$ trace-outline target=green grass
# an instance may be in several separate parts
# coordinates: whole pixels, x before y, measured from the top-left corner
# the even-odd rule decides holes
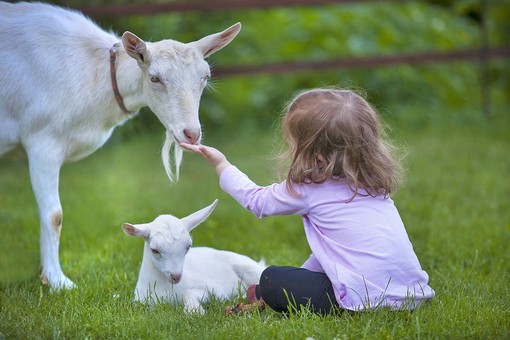
[[[219,198],[220,203],[209,219],[193,232],[194,243],[241,252],[257,259],[264,257],[269,264],[299,265],[308,257],[309,252],[299,217],[276,217],[259,220],[243,210],[218,187],[216,175],[195,155],[186,154],[180,181],[172,186],[165,177],[159,156],[163,131],[141,135],[122,142],[118,136],[96,153],[84,160],[63,166],[60,191],[64,214],[60,256],[64,270],[80,287],[75,290],[52,294],[38,280],[38,253],[39,231],[36,205],[32,195],[25,159],[0,159],[0,338],[123,338],[222,339],[226,338],[283,339],[433,338],[508,338],[510,334],[510,198],[509,118],[499,116],[488,122],[477,118],[474,112],[448,113],[450,118],[437,120],[415,117],[428,114],[415,108],[413,113],[401,111],[393,117],[394,134],[406,146],[407,181],[394,198],[406,225],[413,245],[437,295],[432,302],[414,311],[351,313],[321,317],[305,313],[284,317],[269,310],[247,316],[229,317],[223,315],[224,306],[238,301],[214,301],[208,304],[205,315],[185,315],[182,308],[165,305],[147,307],[131,301],[141,259],[142,241],[125,235],[120,228],[121,222],[144,223],[165,212],[183,217]],[[271,162],[264,152],[271,149],[272,133],[264,132],[240,136],[226,131],[215,133],[207,129],[207,142],[221,148],[233,162],[261,184],[271,182]]]

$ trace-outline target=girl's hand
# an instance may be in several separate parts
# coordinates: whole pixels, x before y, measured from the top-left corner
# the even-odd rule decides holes
[[[180,143],[181,147],[186,150],[191,151],[200,155],[214,168],[218,176],[219,176],[224,169],[230,165],[229,161],[226,159],[225,155],[218,150],[214,148],[203,145],[196,145],[184,143]]]

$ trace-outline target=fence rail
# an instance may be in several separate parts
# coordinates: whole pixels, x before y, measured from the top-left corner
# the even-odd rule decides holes
[[[244,74],[275,74],[305,71],[321,71],[336,68],[370,68],[395,65],[406,64],[444,63],[454,61],[481,61],[487,58],[494,59],[510,57],[510,45],[509,47],[486,49],[471,49],[447,52],[429,52],[380,56],[357,57],[327,60],[310,61],[287,62],[256,65],[252,65],[217,67],[212,70],[215,76],[226,76]]]
[[[510,46],[491,48],[488,43],[487,13],[489,5],[487,0],[480,0],[482,19],[480,28],[482,43],[480,48],[443,52],[437,51],[392,55],[367,56],[315,61],[298,61],[256,65],[245,65],[213,68],[213,74],[217,76],[227,76],[245,74],[277,74],[293,72],[320,71],[337,68],[369,68],[407,64],[412,65],[430,63],[446,63],[454,61],[480,61],[482,102],[483,112],[486,117],[490,117],[491,106],[490,93],[490,81],[488,67],[489,61],[495,59],[510,59]],[[309,6],[319,6],[331,4],[344,4],[364,2],[406,2],[406,0],[204,0],[202,1],[187,1],[160,3],[130,4],[106,4],[99,6],[92,6],[77,8],[90,17],[108,17],[132,15],[143,15],[158,14],[166,12],[207,11],[221,11],[270,8],[274,7]]]
[[[238,10],[251,9],[262,9],[276,7],[307,6],[305,7],[333,4],[342,4],[366,2],[398,2],[398,0],[302,0],[207,0],[202,1],[186,1],[162,3],[130,4],[107,4],[99,6],[84,6],[77,9],[92,17],[110,16],[131,15],[141,15],[156,14],[166,12],[176,12],[197,11],[201,12]]]

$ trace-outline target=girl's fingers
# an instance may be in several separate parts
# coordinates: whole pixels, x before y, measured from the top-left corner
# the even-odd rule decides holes
[[[200,154],[208,161],[212,164],[213,163],[215,162],[215,155],[210,148],[204,146],[200,146],[199,149]]]
[[[184,143],[180,143],[180,146],[184,149],[192,152],[198,154],[208,161],[211,156],[211,154],[208,149],[208,148],[202,145],[197,145]]]
[[[182,142],[181,143],[180,141],[179,146],[183,148],[183,149],[190,150],[189,146],[190,145]]]
[[[210,147],[203,145],[197,145],[184,143],[180,143],[180,146],[184,149],[195,153],[200,155],[201,156],[210,163],[213,164],[219,161],[220,156],[223,156],[219,151],[211,147]]]
[[[199,146],[191,144],[183,143],[178,144],[184,149],[190,151],[199,153]]]
[[[211,158],[212,154],[211,150],[207,147],[202,145],[203,146],[198,147],[199,152],[200,152],[206,156]]]
[[[185,143],[178,144],[184,149],[190,151],[200,155],[204,159],[215,169],[218,175],[220,175],[222,171],[226,166],[230,164],[225,157],[221,152],[214,148],[203,145],[196,145]]]

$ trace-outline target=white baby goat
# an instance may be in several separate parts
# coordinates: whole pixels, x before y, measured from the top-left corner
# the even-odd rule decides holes
[[[12,4],[0,0],[0,156],[20,146],[25,149],[28,157],[31,183],[39,209],[40,227],[41,279],[53,289],[71,288],[75,285],[62,271],[59,260],[59,244],[63,215],[58,189],[60,168],[64,163],[86,157],[106,142],[115,127],[135,116],[142,107],[148,106],[166,128],[166,139],[162,152],[163,161],[167,174],[174,175],[169,164],[169,150],[174,142],[200,143],[201,129],[198,115],[200,98],[210,76],[210,67],[204,59],[230,43],[242,28],[239,23],[223,31],[186,44],[170,39],[152,43],[145,42],[132,33],[126,31],[121,37],[103,30],[80,13],[47,4],[23,2]],[[177,147],[175,151],[176,178],[183,151]]]
[[[265,268],[263,261],[259,263],[244,255],[228,251],[217,250],[209,247],[191,247],[192,242],[189,232],[209,216],[217,204],[216,199],[212,204],[186,217],[180,219],[170,215],[160,215],[151,223],[134,225],[127,223],[122,224],[122,228],[125,233],[132,236],[143,237],[145,241],[143,257],[138,280],[135,291],[135,300],[146,303],[165,302],[184,305],[185,311],[203,313],[202,302],[212,295],[222,299],[228,299],[237,293],[240,288],[245,288],[254,283],[258,283],[262,272]]]

